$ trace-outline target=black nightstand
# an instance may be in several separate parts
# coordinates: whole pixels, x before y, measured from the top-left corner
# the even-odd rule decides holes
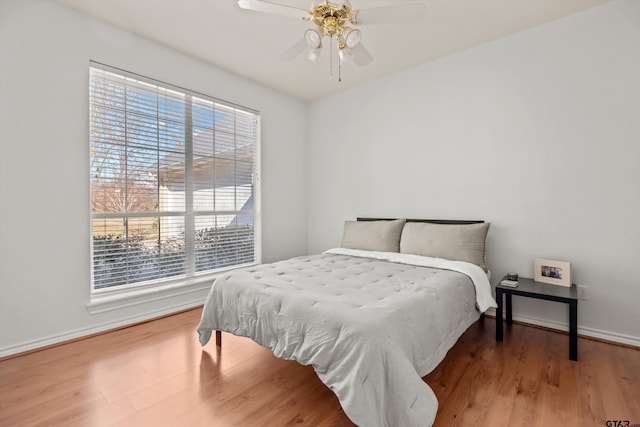
[[[518,286],[514,288],[497,284],[495,289],[497,305],[496,314],[496,341],[503,341],[503,295],[506,295],[506,318],[507,324],[512,324],[512,295],[534,298],[565,303],[569,305],[569,359],[577,362],[577,311],[578,299],[576,286],[574,283],[571,287],[567,287],[537,282],[531,279],[519,277],[518,282]]]

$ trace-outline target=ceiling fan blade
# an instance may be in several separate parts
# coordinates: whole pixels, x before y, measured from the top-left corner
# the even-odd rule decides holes
[[[362,25],[376,24],[395,23],[402,23],[417,22],[423,19],[426,14],[425,4],[416,3],[410,4],[394,6],[364,9],[355,11],[355,23]]]
[[[292,7],[269,2],[262,0],[238,0],[238,6],[244,9],[267,13],[291,17],[299,19],[305,19],[310,13],[306,10],[300,9]]]
[[[350,52],[353,57],[354,62],[359,66],[363,66],[367,65],[372,62],[373,58],[369,51],[364,47],[362,42],[353,48],[349,49]]]
[[[287,61],[291,61],[306,50],[308,46],[305,40],[301,39],[288,49],[281,57],[281,59]]]

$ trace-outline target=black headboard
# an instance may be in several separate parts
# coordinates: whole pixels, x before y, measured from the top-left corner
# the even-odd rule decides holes
[[[446,224],[455,224],[459,225],[484,223],[484,220],[449,220],[427,219],[406,219],[406,222],[419,222],[423,223]],[[374,218],[358,217],[356,221],[366,221],[389,220],[393,220],[398,218]]]

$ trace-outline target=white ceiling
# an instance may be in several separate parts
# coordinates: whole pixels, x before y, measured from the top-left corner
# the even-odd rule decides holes
[[[325,47],[319,63],[313,63],[302,55],[289,62],[281,60],[282,54],[301,38],[309,23],[291,18],[240,9],[234,0],[56,0],[61,3],[144,37],[155,41],[302,100],[314,100],[515,32],[551,21],[560,17],[601,4],[609,0],[350,0],[354,9],[420,2],[425,4],[427,13],[425,19],[417,23],[362,26],[363,43],[374,57],[373,62],[363,68],[351,63],[343,65],[342,82],[329,79],[329,58]],[[311,5],[311,0],[269,0],[275,3],[306,9]]]

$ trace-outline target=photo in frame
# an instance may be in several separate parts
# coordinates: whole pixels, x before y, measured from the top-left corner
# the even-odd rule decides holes
[[[572,282],[571,281],[570,263],[568,262],[543,259],[536,259],[534,266],[534,281],[556,285],[570,287]]]

